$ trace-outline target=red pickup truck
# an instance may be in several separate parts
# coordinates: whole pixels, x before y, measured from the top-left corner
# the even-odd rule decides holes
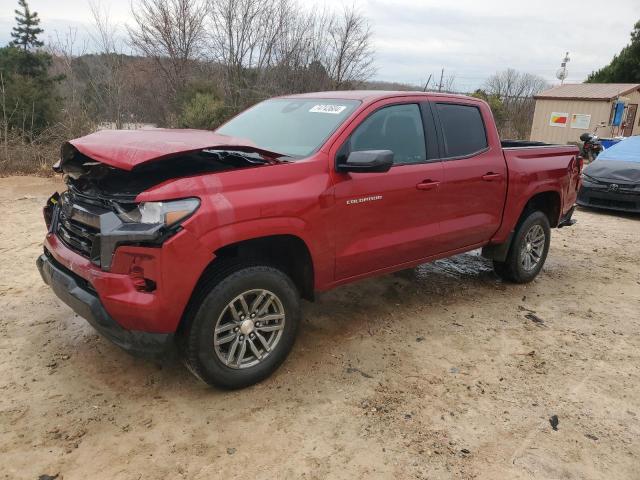
[[[465,96],[409,92],[350,91],[294,95],[268,100],[251,107],[214,131],[179,130],[101,131],[66,143],[55,169],[64,173],[68,189],[51,197],[44,210],[48,231],[37,265],[44,280],[63,301],[113,342],[136,355],[160,355],[176,345],[190,370],[205,382],[230,389],[257,383],[279,367],[292,347],[300,321],[300,299],[352,281],[402,269],[474,249],[493,259],[496,273],[507,281],[529,282],[541,271],[549,248],[550,228],[571,225],[582,165],[577,147],[521,142],[500,142],[488,104]]]

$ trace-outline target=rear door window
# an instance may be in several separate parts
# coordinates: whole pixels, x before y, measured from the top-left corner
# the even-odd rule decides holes
[[[444,144],[444,157],[448,158],[469,156],[480,152],[486,149],[488,145],[485,127],[480,110],[476,107],[471,105],[444,103],[436,103],[436,109],[440,122]]]

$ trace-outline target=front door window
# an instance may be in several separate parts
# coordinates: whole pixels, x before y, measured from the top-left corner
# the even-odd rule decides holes
[[[420,110],[418,104],[404,104],[384,107],[370,115],[352,134],[348,143],[349,151],[382,150],[391,150],[394,154],[394,164],[412,164],[426,162],[426,153],[424,132]]]

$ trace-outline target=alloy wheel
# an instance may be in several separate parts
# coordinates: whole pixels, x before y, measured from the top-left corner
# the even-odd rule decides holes
[[[545,241],[546,241],[544,229],[541,225],[535,224],[526,233],[520,252],[520,263],[524,270],[531,271],[535,269],[541,261],[545,246]]]
[[[258,364],[268,357],[277,345],[282,336],[285,324],[285,312],[281,300],[272,292],[262,289],[254,289],[242,293],[229,302],[220,315],[216,323],[214,331],[214,347],[217,357],[228,367],[236,369],[248,368]]]

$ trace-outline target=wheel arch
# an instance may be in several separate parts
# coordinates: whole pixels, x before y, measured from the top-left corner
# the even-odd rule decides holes
[[[537,192],[530,197],[521,209],[519,216],[513,228],[504,242],[497,244],[491,244],[483,247],[482,252],[483,256],[492,260],[503,261],[507,258],[514,234],[518,227],[531,212],[540,211],[547,217],[550,227],[554,228],[558,225],[561,212],[561,197],[559,192],[555,190],[545,190],[547,191]]]
[[[299,236],[292,234],[282,234],[278,233],[239,240],[218,246],[213,252],[214,257],[203,270],[194,288],[189,302],[189,306],[196,303],[203,286],[218,277],[222,278],[247,263],[255,264],[261,262],[268,264],[281,269],[291,278],[303,298],[313,301],[315,288],[314,279],[314,267],[311,252],[306,242]]]
[[[550,190],[537,193],[528,200],[521,212],[518,222],[519,223],[525,218],[527,214],[533,211],[540,211],[546,215],[550,225],[552,228],[557,227],[561,213],[561,198],[560,193],[554,190]]]
[[[283,270],[292,280],[298,289],[302,297],[312,301],[314,297],[314,267],[311,252],[305,241],[301,237],[291,234],[275,234],[243,240],[220,247],[214,252],[215,258],[207,268],[215,268],[216,261],[222,261],[227,262],[236,259],[240,261],[244,258],[256,261],[263,260],[270,264]]]

